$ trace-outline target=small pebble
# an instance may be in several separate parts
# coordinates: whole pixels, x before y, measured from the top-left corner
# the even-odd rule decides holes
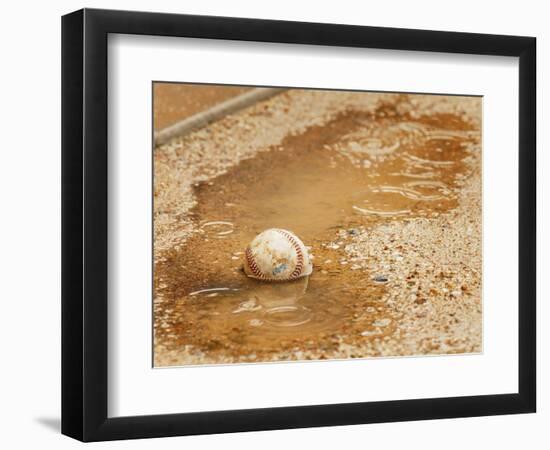
[[[372,325],[378,327],[384,327],[388,326],[391,322],[391,319],[385,318],[384,319],[380,319],[373,322]]]
[[[250,325],[256,327],[258,327],[262,325],[263,323],[264,322],[258,319],[251,319],[249,322]]]
[[[262,306],[261,305],[257,305],[255,300],[253,299],[249,299],[251,300],[245,301],[240,303],[239,307],[233,311],[234,314],[241,313],[241,312],[254,311],[262,308]]]
[[[362,336],[375,336],[380,334],[380,331],[376,330],[366,330],[361,333]]]

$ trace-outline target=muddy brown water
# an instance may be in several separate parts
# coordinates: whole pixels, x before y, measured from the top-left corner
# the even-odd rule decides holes
[[[311,127],[301,134],[287,137],[281,144],[240,163],[219,177],[195,186],[197,205],[190,213],[198,231],[180,249],[171,251],[163,262],[157,263],[154,273],[155,292],[159,294],[155,302],[155,352],[187,347],[210,362],[251,362],[302,359],[302,353],[324,360],[341,344],[390,336],[396,331],[399,319],[384,303],[385,275],[350,269],[344,250],[338,243],[338,232],[357,234],[357,227],[370,227],[386,221],[435,216],[456,207],[461,183],[471,172],[470,144],[479,142],[479,131],[454,115],[434,115],[414,119],[386,105],[373,113],[346,111],[323,126]],[[312,276],[288,283],[266,283],[247,278],[242,271],[242,253],[255,234],[272,227],[289,229],[301,238],[315,256]]]

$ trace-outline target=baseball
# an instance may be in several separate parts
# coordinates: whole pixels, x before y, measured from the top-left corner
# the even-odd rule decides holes
[[[246,249],[244,257],[244,270],[247,276],[260,280],[269,281],[287,281],[310,275],[312,271],[312,258],[309,254],[308,250],[300,239],[293,233],[286,230],[273,228],[264,231],[255,237]]]

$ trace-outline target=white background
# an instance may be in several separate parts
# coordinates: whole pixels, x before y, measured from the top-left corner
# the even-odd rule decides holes
[[[534,35],[538,37],[539,99],[538,105],[539,151],[548,139],[550,131],[543,129],[543,110],[550,102],[547,88],[550,66],[549,32],[543,2],[490,2],[463,1],[459,3],[427,2],[383,2],[369,6],[367,2],[340,1],[310,4],[294,2],[203,1],[186,4],[158,0],[153,3],[140,0],[101,2],[91,0],[86,3],[64,1],[53,4],[34,2],[9,3],[1,15],[2,77],[2,183],[3,216],[1,236],[3,301],[0,330],[3,354],[0,390],[2,431],[0,441],[7,448],[43,447],[72,448],[80,444],[58,434],[59,413],[60,335],[60,78],[60,15],[82,6],[252,17],[493,33]],[[550,392],[543,383],[539,388],[539,414],[531,415],[404,423],[180,438],[100,444],[96,447],[141,448],[175,448],[185,445],[191,448],[269,448],[311,446],[322,448],[357,444],[361,446],[462,449],[466,446],[501,448],[548,448],[547,425],[550,419]],[[549,308],[540,301],[539,306],[539,380],[548,377],[550,359],[546,348],[550,335],[541,325],[549,320]],[[547,210],[542,210],[542,197],[548,197],[548,183],[539,182],[539,230],[548,221]],[[539,178],[548,169],[549,157],[540,150],[539,157]],[[550,251],[547,239],[539,239],[539,253]],[[543,276],[547,258],[539,258],[539,278]],[[538,294],[542,299],[548,287],[547,281]]]
[[[517,272],[518,62],[517,58],[315,47],[273,44],[208,41],[195,39],[112,36],[109,43],[109,228],[110,244],[109,273],[109,416],[119,416],[337,403],[508,393],[517,393],[517,290]],[[465,94],[483,94],[483,321],[483,354],[477,355],[305,362],[286,364],[225,365],[151,370],[151,198],[151,79],[240,84],[278,85]],[[509,259],[502,258],[502,245],[509,246]]]

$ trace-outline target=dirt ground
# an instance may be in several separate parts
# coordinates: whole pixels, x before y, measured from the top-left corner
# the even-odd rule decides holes
[[[154,129],[157,131],[173,124],[178,121],[204,110],[214,105],[246,92],[249,88],[228,86],[202,85],[192,85],[185,83],[153,83],[153,96],[154,100],[153,109]]]
[[[154,366],[464,353],[482,352],[481,247],[481,98],[388,94],[303,90],[289,90],[154,150]],[[312,276],[288,283],[269,284],[247,278],[241,270],[243,249],[257,233],[272,226],[292,230],[308,245],[315,261]],[[199,105],[202,100],[189,90],[185,102]]]

